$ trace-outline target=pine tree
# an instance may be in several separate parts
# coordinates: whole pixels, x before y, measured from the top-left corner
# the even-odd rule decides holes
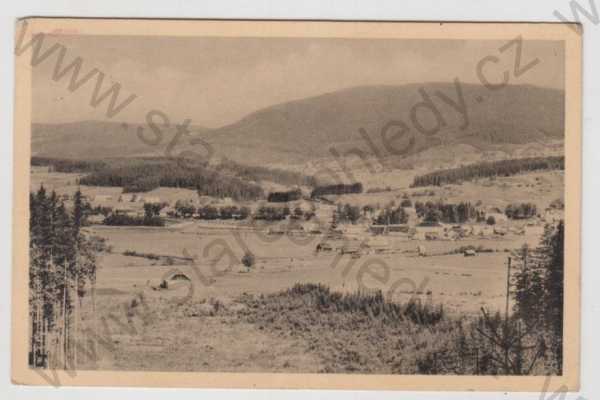
[[[51,367],[66,368],[72,365],[76,358],[74,342],[73,323],[78,326],[79,314],[73,310],[78,310],[87,284],[95,285],[96,268],[95,257],[96,252],[88,238],[82,233],[81,228],[84,222],[86,206],[79,190],[74,197],[74,206],[71,214],[53,191],[49,196],[42,185],[36,194],[30,194],[30,292],[29,299],[30,303],[31,343],[29,364],[35,367]]]
[[[517,271],[513,278],[514,291],[513,296],[515,303],[514,307],[515,315],[523,321],[527,329],[538,332],[541,340],[549,344],[549,349],[558,373],[562,372],[563,331],[564,281],[564,224],[562,220],[557,226],[548,225],[539,246],[534,251],[524,246],[515,256],[515,266]]]

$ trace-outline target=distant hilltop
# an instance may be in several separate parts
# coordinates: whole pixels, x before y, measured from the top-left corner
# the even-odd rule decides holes
[[[315,159],[359,151],[388,158],[402,158],[441,145],[467,144],[482,151],[497,150],[498,146],[561,140],[564,136],[564,91],[526,85],[513,85],[493,91],[479,84],[429,83],[397,86],[361,86],[271,106],[257,111],[232,124],[213,129],[199,127],[191,128],[193,138],[201,138],[210,144],[215,156],[221,156],[251,164],[274,163],[301,163]],[[41,156],[84,159],[139,156],[163,156],[175,132],[174,126],[162,132],[160,144],[152,146],[141,141],[136,133],[139,127],[145,127],[146,137],[155,138],[148,127],[141,124],[124,126],[114,122],[83,121],[79,123],[57,124],[32,124],[32,154]],[[193,150],[202,155],[208,154],[206,149],[197,143],[192,146],[190,138],[184,138],[175,146],[176,151]]]

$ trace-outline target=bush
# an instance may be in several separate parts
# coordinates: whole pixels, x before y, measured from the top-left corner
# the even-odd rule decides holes
[[[486,219],[486,223],[489,225],[495,225],[496,223],[495,217],[494,216],[490,216]]]
[[[505,210],[506,216],[511,219],[527,219],[532,217],[537,214],[537,206],[533,203],[514,203],[508,205]]]
[[[301,284],[299,283],[279,295],[285,294],[294,297],[302,297],[306,299],[306,295],[312,299],[309,303],[314,305],[322,312],[338,312],[358,313],[380,318],[386,322],[392,324],[399,323],[408,319],[415,324],[429,326],[434,325],[445,319],[445,313],[442,305],[436,306],[416,300],[411,300],[403,304],[397,303],[386,299],[380,289],[370,292],[358,291],[350,293],[344,293],[333,291],[326,285],[309,283]]]
[[[117,214],[113,213],[104,219],[104,224],[111,226],[164,226],[164,220],[158,216],[148,217],[143,217],[131,216],[124,214]]]
[[[255,258],[254,254],[248,251],[244,254],[244,255],[241,260],[242,264],[248,268],[249,270],[255,263]]]

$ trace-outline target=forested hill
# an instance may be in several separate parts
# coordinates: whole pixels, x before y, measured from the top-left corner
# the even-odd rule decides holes
[[[219,197],[230,197],[240,200],[252,200],[264,197],[261,182],[266,181],[292,187],[313,187],[316,183],[314,178],[296,172],[257,166],[248,166],[229,160],[222,160],[220,164],[212,165],[208,163],[192,159],[151,158],[117,158],[87,161],[68,159],[57,159],[33,156],[31,160],[32,166],[48,166],[57,172],[86,173],[79,181],[81,185],[122,187],[125,192],[145,192],[160,187],[178,187],[198,190],[198,194]]]
[[[411,187],[428,186],[433,185],[438,186],[446,184],[452,184],[475,179],[502,176],[509,176],[524,172],[543,170],[564,170],[564,156],[554,156],[550,157],[540,157],[516,159],[510,159],[491,162],[482,162],[451,169],[436,171],[424,175],[416,176]]]
[[[256,111],[236,122],[218,129],[192,128],[193,134],[207,141],[212,145],[217,156],[225,156],[239,162],[255,164],[301,162],[330,156],[332,147],[341,154],[353,148],[372,153],[374,148],[358,132],[363,128],[382,156],[391,156],[382,139],[382,129],[392,121],[403,121],[409,128],[414,145],[409,151],[415,153],[440,144],[441,137],[447,143],[472,144],[484,151],[488,145],[518,144],[540,141],[562,139],[564,135],[564,91],[524,85],[512,85],[493,92],[481,85],[460,84],[464,107],[452,107],[447,99],[460,103],[455,83],[426,83],[397,86],[368,86],[351,88],[304,99],[279,104]],[[32,129],[32,154],[42,156],[76,158],[96,158],[161,154],[175,131],[164,132],[162,143],[156,146],[150,146],[140,141],[136,134],[137,127],[124,128],[117,123],[92,122],[59,125],[33,124]],[[439,132],[432,136],[423,135],[415,128],[414,115],[424,128],[431,129],[437,123],[431,112],[421,106],[416,112],[414,107],[424,101],[423,92],[431,99],[444,123]],[[197,150],[189,147],[189,137],[185,149],[207,154],[200,144]],[[201,116],[190,116],[196,120],[201,120]]]
[[[382,131],[390,122],[406,124],[410,130],[406,137],[414,139],[414,146],[406,153],[417,153],[442,143],[471,144],[484,151],[494,145],[517,144],[560,139],[564,138],[564,95],[562,91],[522,85],[509,86],[493,92],[481,85],[461,84],[461,92],[465,103],[464,112],[459,112],[442,99],[440,93],[457,102],[459,97],[454,83],[428,83],[397,86],[377,86],[357,87],[273,106],[253,113],[239,121],[211,132],[209,142],[220,151],[226,151],[234,158],[246,157],[246,163],[254,160],[269,161],[296,160],[303,161],[317,157],[332,157],[331,148],[342,154],[351,149],[359,149],[373,154],[373,147],[360,135],[359,130],[363,128],[383,157],[402,157],[406,154],[392,154],[393,149],[383,143]],[[413,117],[427,130],[437,126],[433,114],[424,107],[414,108],[423,102],[422,91],[431,99],[444,123],[438,133],[430,136],[421,133],[416,129]],[[401,150],[409,143],[407,139],[393,145]],[[397,124],[387,136],[402,129]]]

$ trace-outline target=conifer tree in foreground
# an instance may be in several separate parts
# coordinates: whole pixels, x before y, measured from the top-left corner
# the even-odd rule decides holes
[[[54,368],[65,369],[76,365],[76,336],[81,318],[80,312],[83,300],[89,288],[93,289],[95,285],[96,269],[96,251],[93,241],[84,234],[81,228],[85,224],[86,208],[80,190],[75,193],[72,210],[68,210],[63,202],[59,200],[55,192],[48,194],[43,186],[35,193],[30,193],[30,269],[29,273],[30,341],[29,364],[33,367]]]

